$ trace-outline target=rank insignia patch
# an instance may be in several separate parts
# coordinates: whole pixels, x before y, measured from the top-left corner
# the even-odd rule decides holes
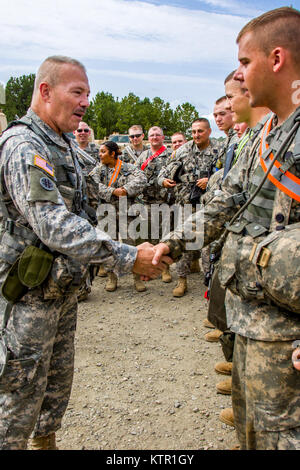
[[[34,165],[39,168],[40,168],[46,172],[53,177],[54,177],[54,168],[44,159],[38,155],[35,155],[34,158]]]
[[[44,190],[51,191],[54,189],[54,184],[50,179],[46,177],[42,177],[40,180],[40,184]]]

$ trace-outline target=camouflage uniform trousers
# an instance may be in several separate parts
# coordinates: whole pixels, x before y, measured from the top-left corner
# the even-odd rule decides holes
[[[61,422],[68,404],[73,379],[74,359],[74,337],[76,328],[77,312],[77,300],[74,294],[59,299],[43,301],[41,287],[23,296],[21,301],[16,304],[11,312],[5,335],[11,355],[5,371],[0,380],[0,450],[26,450],[27,441],[33,431],[33,437],[45,436],[58,430],[61,426]]]
[[[210,251],[210,247],[206,245],[202,250],[198,250],[186,252],[182,255],[181,259],[176,263],[176,272],[179,277],[186,277],[190,274],[191,270],[191,266],[192,262],[198,260],[201,256],[201,262],[202,270],[204,274],[209,271],[210,263],[209,259]]]
[[[142,204],[143,211],[141,214],[142,225],[143,229],[142,229],[140,238],[138,239],[138,243],[148,242],[154,245],[158,244],[160,241],[160,239],[174,229],[174,214],[168,210],[168,204],[162,201],[158,202],[155,202],[151,204],[147,203]],[[158,211],[159,207],[164,207],[167,211],[166,213]]]
[[[191,270],[191,265],[193,261],[197,260],[201,256],[199,251],[193,251],[186,252],[182,255],[181,259],[177,262],[175,268],[176,268],[176,272],[179,277],[186,277],[190,274]]]
[[[269,342],[253,340],[236,334],[233,360],[232,383],[232,398],[235,426],[239,442],[242,450],[300,450],[300,372],[293,368],[291,360],[292,348],[292,341]]]

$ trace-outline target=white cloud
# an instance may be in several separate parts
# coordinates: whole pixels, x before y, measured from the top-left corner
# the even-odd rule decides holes
[[[48,55],[60,53],[83,59],[113,60],[137,62],[142,61],[171,64],[188,63],[196,61],[211,62],[228,60],[236,50],[235,38],[246,19],[230,15],[222,15],[200,11],[192,11],[179,8],[134,1],[112,0],[86,0],[81,3],[69,0],[53,1],[40,0],[32,6],[32,2],[25,0],[15,0],[11,2],[6,2],[1,11],[1,55],[6,61],[19,60],[31,60],[34,56],[38,62]]]
[[[187,101],[193,104],[201,114],[210,112],[215,99],[223,94],[223,79],[237,64],[237,48],[235,41],[238,32],[246,22],[245,11],[239,15],[237,0],[204,0],[215,7],[231,3],[233,14],[220,14],[197,10],[192,10],[134,0],[86,0],[79,2],[72,0],[41,0],[33,2],[29,0],[13,0],[2,4],[0,22],[1,36],[0,59],[0,80],[4,82],[11,76],[34,73],[43,59],[50,55],[61,54],[70,56],[80,60],[86,65],[93,95],[98,91],[108,91],[116,97],[125,96],[131,91],[141,97],[151,97],[158,96],[171,103],[172,107]]]
[[[219,84],[221,81],[213,78],[203,77],[199,75],[195,75],[191,76],[187,75],[165,74],[142,73],[126,71],[107,69],[89,69],[89,73],[96,74],[103,76],[112,76],[137,80],[141,80],[149,82],[166,83],[177,83],[179,82],[183,84],[196,84],[201,85],[210,84]]]
[[[251,7],[248,2],[245,2],[233,0],[198,0],[198,4],[204,3],[213,7],[218,7],[228,11],[232,14],[238,14],[242,16],[257,16],[263,12]]]

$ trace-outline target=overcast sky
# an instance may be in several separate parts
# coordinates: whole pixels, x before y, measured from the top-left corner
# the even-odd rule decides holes
[[[71,56],[83,62],[87,69],[92,97],[99,91],[109,92],[115,97],[121,98],[132,92],[141,98],[158,96],[169,102],[172,107],[187,101],[195,106],[200,115],[211,118],[214,136],[219,136],[211,114],[215,100],[224,94],[223,79],[238,65],[235,39],[240,29],[252,18],[268,10],[283,6],[283,1],[254,0],[250,3],[243,0],[91,0],[38,0],[1,0],[0,32],[0,82],[5,84],[9,78],[36,72],[40,63],[49,55],[60,54]],[[300,0],[292,2],[295,8],[300,8]]]

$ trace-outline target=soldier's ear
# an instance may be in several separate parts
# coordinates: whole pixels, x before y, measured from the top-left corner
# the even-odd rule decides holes
[[[40,95],[44,102],[49,102],[50,99],[51,89],[50,85],[46,82],[42,82],[39,86]]]
[[[280,71],[285,63],[288,55],[286,50],[282,47],[276,47],[276,48],[272,50],[269,56],[269,59],[271,63],[272,68],[275,73]]]

